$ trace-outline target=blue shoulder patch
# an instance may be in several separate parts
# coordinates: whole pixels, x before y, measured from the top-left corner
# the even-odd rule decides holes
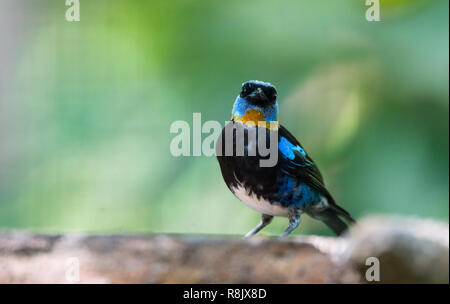
[[[295,158],[294,150],[300,152],[305,158],[306,156],[306,152],[298,145],[295,146],[291,143],[284,137],[281,137],[278,148],[285,157],[291,160],[294,160]]]

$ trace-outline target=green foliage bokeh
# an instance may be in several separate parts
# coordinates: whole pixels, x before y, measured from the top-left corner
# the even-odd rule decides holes
[[[448,106],[449,56],[448,25],[448,1],[381,1],[381,22],[366,22],[364,1],[260,1],[191,1],[187,0],[119,1],[81,1],[81,21],[66,22],[64,1],[16,1],[13,10],[21,24],[0,33],[21,38],[2,46],[10,56],[0,57],[0,65],[7,65],[9,70],[0,92],[0,228],[24,228],[52,232],[158,232],[243,234],[258,223],[259,215],[242,204],[230,193],[223,182],[217,162],[213,157],[173,157],[169,152],[171,122],[178,120],[192,121],[192,112],[202,112],[202,119],[224,122],[229,119],[232,104],[242,82],[253,78],[276,84],[279,93],[280,121],[301,141],[324,174],[327,184],[337,201],[357,218],[370,214],[405,214],[449,220]],[[331,233],[324,225],[304,217],[299,233]],[[265,232],[278,234],[286,227],[286,219],[277,219]]]

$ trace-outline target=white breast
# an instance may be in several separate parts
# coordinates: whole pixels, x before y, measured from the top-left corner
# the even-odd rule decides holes
[[[288,217],[288,212],[287,208],[285,208],[277,204],[271,204],[266,200],[262,198],[258,199],[258,198],[255,194],[249,195],[246,189],[242,186],[238,184],[238,187],[232,189],[233,193],[246,205],[251,208],[263,214],[278,216],[283,216]]]

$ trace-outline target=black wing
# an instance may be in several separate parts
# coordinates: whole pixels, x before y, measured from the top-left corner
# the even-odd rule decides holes
[[[315,214],[320,218],[339,235],[348,228],[341,220],[336,216],[339,215],[345,217],[350,222],[354,223],[355,221],[346,210],[337,205],[331,195],[325,187],[322,175],[313,161],[306,153],[304,154],[297,150],[293,149],[294,158],[290,159],[283,155],[281,151],[279,151],[279,164],[280,168],[284,173],[295,177],[323,195],[327,198],[329,204],[327,209],[320,212],[320,214]],[[287,129],[280,125],[278,132],[279,138],[284,137],[294,146],[299,146],[304,150],[302,146],[298,141]]]
[[[312,188],[321,193],[332,200],[331,196],[328,191],[325,187],[324,183],[323,178],[319,170],[312,160],[306,153],[306,157],[300,152],[296,150],[292,150],[294,154],[295,158],[293,159],[289,159],[284,156],[280,150],[279,153],[279,161],[280,169],[285,173],[292,176],[297,178]],[[303,147],[298,141],[287,129],[280,125],[278,132],[280,138],[285,137],[289,142],[295,146],[300,146],[303,150]]]

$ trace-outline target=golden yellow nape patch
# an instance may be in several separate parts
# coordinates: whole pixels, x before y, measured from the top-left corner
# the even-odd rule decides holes
[[[264,114],[259,110],[254,109],[250,109],[246,111],[245,115],[241,117],[242,122],[245,123],[250,122],[254,122],[257,126],[259,121],[265,121],[264,116]]]
[[[266,122],[265,127],[271,130],[275,130],[278,129],[278,121],[274,122],[271,123],[265,120],[264,115],[260,110],[252,109],[250,109],[246,111],[246,113],[242,116],[232,116],[232,118],[235,122],[239,122],[250,126],[259,126],[260,122]]]

